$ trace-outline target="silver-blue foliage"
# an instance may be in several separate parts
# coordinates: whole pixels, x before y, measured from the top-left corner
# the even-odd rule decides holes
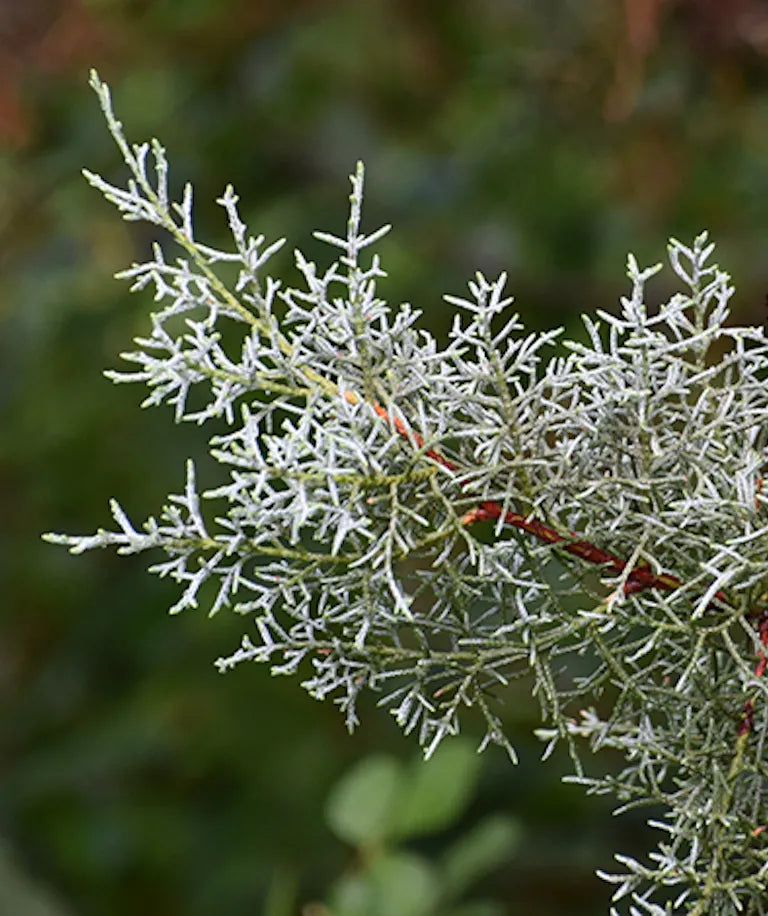
[[[406,732],[415,732],[428,753],[457,730],[468,707],[481,711],[487,742],[503,745],[514,758],[497,702],[513,678],[527,677],[541,706],[546,753],[562,741],[574,759],[577,779],[595,793],[613,793],[623,806],[662,805],[660,846],[646,864],[617,855],[616,906],[631,914],[768,914],[768,810],[766,805],[768,686],[762,670],[768,578],[768,500],[762,493],[768,429],[768,339],[760,327],[727,327],[730,277],[709,262],[713,248],[704,233],[689,247],[673,239],[668,262],[682,289],[653,314],[646,309],[644,287],[661,265],[643,270],[629,257],[631,291],[618,312],[585,317],[582,341],[556,341],[557,333],[526,333],[504,290],[506,277],[473,279],[467,297],[445,297],[457,309],[450,344],[443,349],[418,325],[418,310],[387,305],[376,292],[383,270],[372,247],[388,227],[366,234],[361,229],[363,166],[352,176],[351,208],[345,235],[315,234],[336,252],[323,268],[296,252],[302,287],[289,289],[268,272],[279,245],[248,233],[231,186],[219,198],[233,236],[228,251],[207,246],[195,237],[190,186],[177,202],[168,195],[166,152],[158,142],[130,146],[112,110],[108,88],[94,74],[91,80],[132,177],[120,188],[87,171],[86,178],[128,218],[162,228],[180,257],[155,244],[153,258],[122,272],[134,290],[152,290],[156,304],[149,331],[125,357],[131,371],[107,373],[115,381],[147,384],[146,405],[171,404],[177,421],[225,420],[229,431],[209,441],[222,473],[221,485],[199,494],[191,459],[183,491],[139,529],[113,501],[114,530],[83,537],[48,535],[76,553],[99,546],[163,555],[151,569],[182,587],[173,613],[204,602],[211,614],[225,607],[250,617],[249,632],[236,652],[216,662],[222,672],[242,661],[267,662],[276,674],[297,675],[313,697],[334,699],[353,728],[360,691],[375,691]],[[626,762],[619,774],[590,779],[582,769],[583,750],[619,749]],[[227,322],[240,330],[237,348],[219,331]]]

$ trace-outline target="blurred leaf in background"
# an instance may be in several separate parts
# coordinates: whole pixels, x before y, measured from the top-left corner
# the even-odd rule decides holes
[[[118,494],[129,512],[143,517],[179,484],[199,430],[170,426],[165,412],[139,412],[134,391],[110,386],[100,375],[147,325],[152,303],[127,294],[110,276],[146,252],[150,238],[119,220],[79,176],[84,165],[111,178],[121,166],[86,82],[92,65],[113,85],[116,105],[132,138],[159,135],[168,147],[176,181],[196,184],[198,226],[214,240],[226,231],[214,201],[229,180],[237,186],[248,223],[272,238],[283,235],[315,257],[310,232],[343,226],[346,176],[360,157],[368,166],[366,225],[395,224],[380,253],[390,275],[383,289],[392,301],[412,300],[438,335],[446,333],[451,316],[440,295],[459,292],[477,268],[492,276],[506,268],[524,319],[538,326],[575,322],[577,312],[611,306],[625,289],[622,274],[627,249],[647,263],[668,235],[690,238],[705,226],[720,243],[719,260],[736,277],[739,320],[760,320],[768,276],[765,243],[768,214],[768,12],[758,0],[721,4],[682,0],[520,0],[189,0],[30,0],[0,3],[0,571],[4,599],[0,651],[0,827],[18,869],[79,915],[259,913],[282,874],[302,900],[320,896],[344,863],[344,845],[328,842],[322,815],[325,793],[351,761],[373,751],[406,757],[412,750],[384,717],[363,709],[364,729],[349,739],[336,713],[254,668],[219,677],[211,665],[249,625],[239,618],[165,617],[173,588],[144,575],[141,565],[109,556],[69,557],[39,541],[42,530],[89,531],[107,520],[107,499]],[[523,683],[510,689],[507,714],[524,752],[520,768],[489,755],[475,802],[484,811],[515,811],[527,839],[502,880],[498,897],[534,916],[604,914],[609,893],[592,875],[618,847],[643,853],[643,816],[617,827],[601,805],[558,783],[566,763],[537,764],[536,711]]]
[[[388,755],[369,755],[354,766],[333,789],[326,805],[326,818],[332,830],[341,839],[357,848],[357,862],[334,883],[327,906],[316,905],[305,908],[307,916],[466,916],[497,916],[505,911],[502,903],[493,901],[461,901],[465,893],[486,874],[509,863],[520,842],[519,822],[502,813],[490,814],[447,842],[443,836],[440,849],[432,849],[429,856],[410,847],[409,841],[460,827],[465,810],[475,790],[480,771],[480,759],[471,743],[461,738],[443,745],[429,762],[418,758],[407,765]]]

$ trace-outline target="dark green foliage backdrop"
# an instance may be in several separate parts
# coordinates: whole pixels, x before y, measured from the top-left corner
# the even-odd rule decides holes
[[[138,412],[139,391],[113,387],[99,375],[147,324],[148,300],[127,295],[110,275],[146,249],[149,238],[117,218],[78,175],[82,165],[112,176],[120,166],[85,80],[90,65],[112,84],[119,113],[135,140],[155,133],[166,143],[177,178],[197,185],[198,225],[217,237],[225,228],[213,201],[228,180],[236,185],[253,228],[315,252],[309,230],[342,228],[349,172],[358,157],[368,166],[367,226],[392,221],[396,229],[382,246],[389,298],[418,304],[432,328],[444,334],[450,315],[439,295],[460,292],[472,272],[508,270],[524,319],[538,326],[575,321],[576,313],[616,302],[628,248],[643,262],[658,259],[668,234],[687,239],[706,226],[737,281],[739,319],[760,321],[768,282],[765,231],[768,220],[768,15],[760,2],[560,0],[386,0],[335,2],[263,0],[31,0],[0,6],[0,399],[3,631],[0,646],[0,863],[8,888],[27,882],[9,913],[286,914],[323,895],[350,859],[323,821],[323,803],[332,784],[350,763],[377,749],[408,757],[414,750],[371,705],[359,734],[348,738],[334,710],[254,668],[219,677],[210,663],[238,640],[246,622],[226,616],[165,616],[175,590],[144,575],[142,565],[106,555],[73,558],[38,540],[42,530],[88,531],[107,521],[106,500],[116,494],[137,520],[182,483],[184,456],[200,449],[197,429],[172,427],[165,412]],[[518,769],[490,753],[472,813],[500,810],[520,818],[525,842],[517,856],[487,889],[513,914],[605,913],[607,893],[590,872],[609,865],[612,849],[643,850],[642,819],[620,825],[559,781],[563,762],[536,766],[535,710],[520,691],[507,704],[526,753]]]

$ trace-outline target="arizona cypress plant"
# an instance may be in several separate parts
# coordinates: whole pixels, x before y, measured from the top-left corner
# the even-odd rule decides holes
[[[157,225],[178,257],[156,243],[153,259],[122,271],[134,290],[152,289],[158,308],[136,350],[123,355],[133,370],[107,373],[114,381],[147,383],[147,405],[171,404],[177,421],[227,420],[229,432],[211,437],[209,450],[222,469],[221,485],[199,494],[191,459],[182,493],[171,496],[159,516],[136,528],[114,501],[115,530],[82,537],[47,535],[76,553],[100,546],[161,555],[152,570],[181,584],[175,613],[205,600],[211,615],[226,607],[251,618],[240,648],[216,663],[222,672],[243,661],[267,662],[275,674],[296,675],[313,697],[334,699],[354,728],[358,695],[369,689],[428,753],[460,728],[466,709],[480,710],[486,737],[513,753],[497,704],[511,678],[528,677],[541,708],[546,757],[559,742],[568,746],[579,782],[592,792],[613,794],[623,808],[646,804],[661,808],[659,850],[645,863],[617,855],[616,913],[768,914],[768,810],[767,806],[768,500],[763,493],[768,427],[768,341],[761,327],[727,327],[730,279],[710,261],[713,248],[704,233],[689,247],[673,239],[667,253],[681,290],[652,315],[645,307],[644,287],[661,265],[643,270],[629,257],[631,291],[618,312],[586,317],[583,341],[525,332],[504,291],[505,278],[472,280],[467,297],[445,296],[457,311],[449,345],[441,350],[409,306],[389,307],[376,293],[383,270],[371,248],[387,229],[362,233],[363,166],[353,176],[346,234],[315,233],[336,252],[328,267],[295,255],[303,285],[289,289],[269,274],[269,261],[280,245],[248,234],[230,186],[220,199],[233,236],[230,250],[209,247],[194,235],[190,186],[176,202],[169,197],[165,149],[156,141],[130,146],[112,110],[108,88],[93,74],[92,83],[131,176],[124,188],[84,174],[125,217]],[[590,779],[581,760],[603,747],[620,751],[626,763],[616,775]]]

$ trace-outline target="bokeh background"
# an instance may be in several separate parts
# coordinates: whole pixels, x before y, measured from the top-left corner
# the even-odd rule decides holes
[[[112,85],[118,113],[135,141],[157,134],[167,146],[175,178],[197,185],[197,227],[219,240],[225,229],[214,200],[229,180],[237,186],[252,227],[323,257],[309,232],[344,227],[348,175],[358,157],[368,165],[367,228],[389,221],[396,227],[382,245],[388,299],[416,303],[434,333],[444,336],[451,316],[440,295],[460,292],[477,268],[492,276],[506,269],[524,319],[537,328],[563,323],[575,329],[580,311],[616,307],[628,249],[644,264],[663,258],[665,240],[709,229],[738,287],[733,306],[739,321],[763,321],[768,283],[768,4],[755,0],[250,0],[0,0],[0,564],[2,603],[0,657],[0,913],[21,916],[322,914],[340,877],[365,867],[364,856],[333,832],[327,801],[333,786],[355,763],[383,753],[409,761],[417,749],[369,702],[359,732],[347,736],[337,711],[253,666],[220,677],[211,662],[237,644],[248,622],[222,613],[210,621],[202,611],[169,618],[175,587],[144,574],[145,562],[102,554],[76,558],[39,540],[42,531],[88,532],[108,522],[107,499],[114,494],[137,521],[154,512],[183,479],[183,459],[205,450],[200,429],[173,426],[166,411],[138,411],[139,389],[112,386],[99,375],[147,326],[148,298],[128,295],[111,275],[147,250],[147,230],[122,222],[78,174],[83,165],[114,179],[124,174],[86,79],[91,65]],[[640,815],[611,819],[609,804],[561,783],[567,761],[538,762],[535,709],[522,692],[510,697],[506,713],[522,749],[519,767],[489,751],[466,802],[443,831],[413,842],[427,861],[488,814],[502,814],[517,826],[520,842],[476,889],[494,908],[465,913],[594,916],[607,912],[608,889],[593,876],[619,850],[640,854],[652,844]],[[659,301],[671,290],[662,276],[652,288]]]

